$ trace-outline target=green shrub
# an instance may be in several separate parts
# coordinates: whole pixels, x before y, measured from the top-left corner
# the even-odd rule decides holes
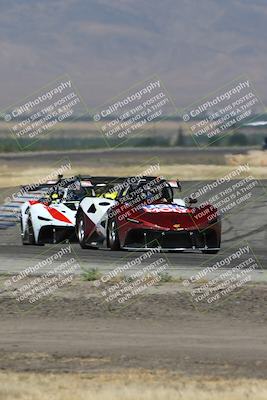
[[[97,268],[92,268],[84,272],[83,275],[83,279],[87,281],[93,281],[98,280],[101,276],[101,274]]]

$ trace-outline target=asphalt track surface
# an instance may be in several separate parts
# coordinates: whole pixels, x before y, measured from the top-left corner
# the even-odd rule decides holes
[[[196,310],[191,301],[181,288],[182,284],[165,284],[142,296],[137,301],[115,314],[103,306],[101,297],[95,293],[92,282],[83,281],[77,277],[78,283],[56,292],[54,296],[30,309],[19,310],[11,294],[7,291],[0,290],[1,333],[0,338],[0,357],[1,369],[20,371],[46,371],[53,372],[66,371],[89,372],[124,370],[130,368],[164,369],[188,374],[211,375],[229,377],[266,378],[267,364],[266,329],[266,285],[261,283],[251,286],[229,301],[204,313]],[[266,281],[267,258],[266,240],[267,216],[266,209],[267,199],[259,185],[254,194],[253,200],[242,209],[235,210],[223,219],[222,254],[228,255],[242,243],[249,243],[262,267],[257,270],[256,279],[260,281]],[[44,259],[46,254],[54,251],[55,246],[33,247],[20,245],[19,226],[0,230],[0,273],[13,274]],[[84,269],[96,267],[103,272],[107,272],[128,260],[134,260],[138,254],[126,252],[113,252],[106,250],[82,250],[77,243],[72,246]],[[173,275],[185,277],[201,269],[201,264],[214,256],[195,253],[167,253],[169,272]],[[189,182],[184,184],[184,189],[193,183]],[[266,188],[267,182],[260,182]],[[9,277],[2,277],[5,281]]]
[[[253,190],[253,196],[249,202],[245,202],[240,209],[240,207],[233,208],[231,213],[225,213],[222,223],[223,228],[222,237],[222,245],[219,257],[224,257],[231,253],[241,245],[248,243],[255,255],[257,259],[259,267],[259,271],[256,277],[257,280],[265,280],[266,274],[262,271],[267,269],[267,196],[265,191],[267,191],[267,181],[261,181],[259,185]],[[55,251],[55,247],[47,245],[43,247],[21,246],[19,227],[17,226],[0,231],[0,273],[14,273],[28,267],[33,262],[37,262],[44,259],[45,255],[51,251]],[[80,263],[81,269],[97,268],[102,272],[106,272],[127,261],[135,259],[141,253],[125,251],[119,251],[113,252],[106,249],[98,250],[84,250],[80,248],[78,244],[72,244],[72,248],[76,255]],[[166,253],[165,256],[168,263],[168,272],[172,275],[184,278],[201,268],[203,263],[207,262],[214,256],[198,253],[189,252],[185,253]],[[187,193],[188,188],[201,186],[201,182],[185,182],[183,185],[183,193]]]

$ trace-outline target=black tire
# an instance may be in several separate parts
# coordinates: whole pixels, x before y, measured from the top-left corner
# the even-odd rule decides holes
[[[85,228],[84,230],[85,225],[85,221],[82,212],[78,212],[77,220],[76,225],[76,234],[81,248],[84,249],[88,249],[90,246],[86,243]]]
[[[27,223],[27,227],[23,235],[22,240],[22,244],[25,245],[35,245],[36,243],[34,236],[34,230],[33,232],[32,222],[30,218],[29,218]]]
[[[122,249],[121,248],[118,232],[118,229],[116,221],[114,218],[113,218],[108,221],[107,244],[110,249],[110,250],[115,251]]]
[[[202,254],[218,254],[218,253],[220,250],[221,242],[221,238],[219,238],[219,239],[216,244],[216,245],[218,249],[216,250],[211,249],[203,250],[202,249]]]

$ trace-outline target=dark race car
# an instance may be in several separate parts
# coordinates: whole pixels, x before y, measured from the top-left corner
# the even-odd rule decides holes
[[[220,250],[221,236],[221,223],[218,210],[210,204],[203,204],[197,208],[194,204],[196,201],[192,199],[185,200],[177,198],[177,190],[182,189],[179,182],[174,183],[158,177],[145,177],[141,179],[131,177],[114,179],[104,187],[102,193],[95,197],[86,197],[80,202],[76,220],[76,232],[82,248],[106,246],[112,250],[128,249],[133,250],[144,250],[154,248],[167,251],[199,250],[205,253],[216,253]]]

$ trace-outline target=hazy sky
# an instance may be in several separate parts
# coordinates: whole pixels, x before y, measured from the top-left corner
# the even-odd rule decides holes
[[[1,9],[0,20],[0,64],[1,80],[0,103],[1,109],[16,102],[54,80],[60,75],[68,73],[78,88],[88,107],[96,107],[138,82],[154,74],[160,75],[178,107],[182,107],[213,91],[241,74],[248,74],[254,83],[261,98],[266,104],[267,60],[267,0],[72,0],[0,0]]]

